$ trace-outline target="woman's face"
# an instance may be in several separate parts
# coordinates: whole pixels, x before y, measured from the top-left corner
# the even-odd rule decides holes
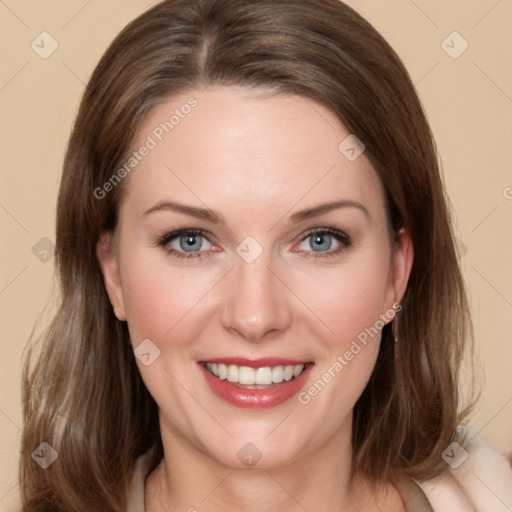
[[[377,357],[382,326],[392,319],[404,292],[413,257],[408,234],[402,231],[396,247],[389,236],[383,188],[374,170],[342,124],[329,110],[309,99],[291,95],[265,96],[240,88],[214,87],[176,96],[155,108],[143,123],[134,147],[136,161],[131,161],[114,244],[106,234],[97,248],[107,288],[119,319],[126,320],[142,377],[159,407],[162,435],[173,446],[231,466],[278,466],[290,463],[325,446],[349,440],[353,407],[367,383]]]

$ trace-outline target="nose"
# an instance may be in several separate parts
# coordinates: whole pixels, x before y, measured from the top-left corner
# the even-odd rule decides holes
[[[248,263],[238,256],[235,260],[234,268],[226,285],[226,295],[223,301],[222,324],[226,330],[251,342],[259,342],[266,341],[277,336],[289,327],[292,316],[289,300],[290,293],[281,280],[277,277],[271,263],[271,255],[264,251],[254,262]]]

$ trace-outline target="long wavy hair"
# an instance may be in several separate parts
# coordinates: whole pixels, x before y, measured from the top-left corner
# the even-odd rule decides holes
[[[405,227],[411,234],[415,258],[400,314],[383,329],[380,351],[374,371],[355,407],[352,438],[353,472],[360,472],[376,482],[385,480],[396,470],[420,479],[434,477],[446,467],[440,453],[457,437],[456,428],[469,409],[460,405],[459,370],[466,346],[472,346],[473,333],[465,288],[456,255],[449,203],[445,194],[433,137],[411,80],[398,56],[378,32],[354,10],[336,0],[165,0],[131,22],[112,42],[92,74],[83,96],[66,152],[58,200],[55,261],[59,284],[58,310],[41,337],[32,336],[26,352],[23,379],[23,428],[20,473],[24,512],[120,512],[126,510],[127,492],[136,459],[153,447],[152,469],[162,456],[157,406],[143,383],[135,363],[126,323],[114,318],[94,249],[101,233],[115,229],[126,179],[101,199],[93,191],[108,181],[129,155],[142,121],[154,107],[173,95],[214,85],[234,85],[308,97],[328,107],[366,146],[365,152],[384,185],[392,231]],[[30,455],[44,441],[58,451],[58,459],[44,471]]]

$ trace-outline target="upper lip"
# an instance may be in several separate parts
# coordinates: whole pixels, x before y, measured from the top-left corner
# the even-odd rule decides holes
[[[304,365],[312,361],[280,358],[270,358],[251,359],[235,357],[221,357],[219,358],[212,358],[200,361],[204,363],[218,363],[228,365],[244,366],[253,368],[294,365]]]

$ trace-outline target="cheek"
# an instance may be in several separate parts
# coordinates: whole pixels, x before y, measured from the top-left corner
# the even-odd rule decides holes
[[[387,259],[378,257],[366,258],[361,257],[337,268],[326,269],[316,269],[305,279],[297,279],[296,288],[297,294],[325,325],[325,341],[329,340],[331,347],[341,350],[361,333],[376,323],[383,311],[387,286],[389,268]]]
[[[322,329],[326,334],[319,338],[324,346],[324,355],[315,367],[309,385],[299,393],[298,400],[313,417],[323,418],[322,429],[334,433],[349,415],[368,382],[375,365],[379,350],[383,323],[382,319],[387,269],[378,263],[372,266],[364,265],[364,271],[337,272],[330,276],[324,276],[316,280],[315,293],[310,293],[309,299],[316,305],[312,309],[319,312],[322,321],[330,330]]]
[[[330,416],[330,425],[334,430],[352,408],[364,389],[371,375],[378,355],[382,329],[385,324],[380,315],[386,313],[383,309],[389,269],[389,260],[373,252],[366,255],[360,254],[345,265],[328,272],[316,272],[297,289],[306,303],[316,312],[324,325],[319,325],[316,329],[317,339],[322,343],[324,351],[323,356],[315,368],[311,380],[312,385],[299,396],[299,402],[304,405],[309,404],[318,409],[319,417]],[[317,336],[321,332],[325,333],[321,336]]]
[[[145,338],[149,338],[160,346],[165,338],[172,337],[172,331],[178,324],[182,329],[188,317],[219,278],[215,272],[200,272],[190,268],[186,271],[180,271],[168,265],[164,258],[153,251],[134,250],[130,252],[123,265],[128,270],[122,275],[123,287],[123,294],[132,343],[136,345]]]

